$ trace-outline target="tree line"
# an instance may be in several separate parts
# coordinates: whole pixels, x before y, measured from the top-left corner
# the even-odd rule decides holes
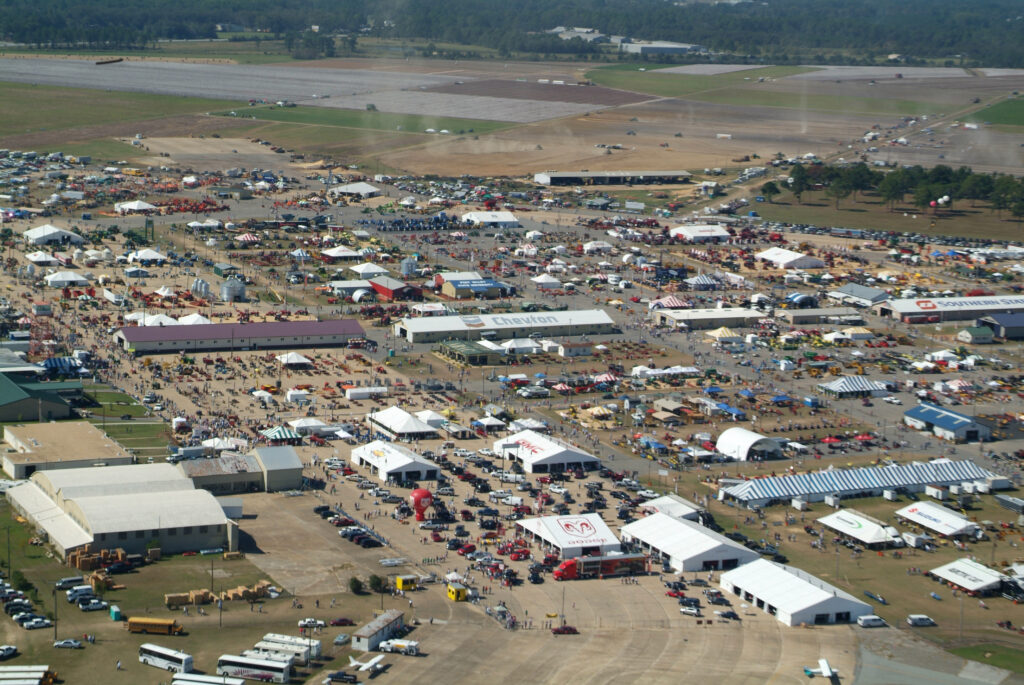
[[[769,201],[786,191],[802,204],[804,195],[819,189],[839,207],[841,201],[868,192],[874,193],[894,212],[897,205],[908,201],[922,210],[952,210],[957,203],[968,201],[973,208],[980,202],[987,204],[991,210],[1000,214],[1006,210],[1015,218],[1024,219],[1024,180],[1005,174],[973,172],[969,167],[953,168],[947,165],[938,165],[928,170],[921,166],[903,167],[888,171],[873,168],[863,163],[842,166],[828,165],[793,165],[786,181],[778,183],[771,180],[760,187],[761,194]]]
[[[608,49],[581,40],[563,41],[544,32],[556,26],[587,26],[603,32],[645,39],[695,43],[737,59],[780,64],[816,62],[854,63],[884,60],[891,52],[908,56],[909,60],[936,59],[969,66],[1024,67],[1024,20],[1018,0],[818,0],[775,0],[770,3],[671,3],[660,0],[563,0],[557,3],[526,0],[514,3],[486,0],[326,0],[177,0],[174,4],[161,0],[6,0],[0,4],[0,35],[4,40],[41,47],[112,47],[142,50],[160,40],[214,38],[217,24],[233,24],[281,38],[288,34],[303,34],[316,24],[325,35],[366,33],[378,37],[421,39],[458,45],[494,47],[503,55],[567,53],[595,57]]]

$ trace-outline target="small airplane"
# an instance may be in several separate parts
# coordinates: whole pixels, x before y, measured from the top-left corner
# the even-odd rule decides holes
[[[817,675],[826,678],[830,678],[835,675],[838,676],[838,670],[831,667],[827,659],[822,658],[818,660],[819,668],[815,669],[811,669],[806,667],[803,669],[806,676],[812,678]]]
[[[350,666],[354,668],[358,666],[358,671],[377,671],[382,670],[383,667],[378,665],[384,658],[385,655],[378,655],[365,662],[361,662],[357,660],[352,656],[349,657],[350,661]]]

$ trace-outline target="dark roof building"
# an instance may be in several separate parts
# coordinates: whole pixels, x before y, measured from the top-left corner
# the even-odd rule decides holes
[[[1013,314],[993,314],[976,320],[976,326],[984,326],[990,328],[996,337],[1006,340],[1019,340],[1024,339],[1024,314],[1018,313]]]
[[[390,301],[399,300],[417,300],[422,299],[422,292],[420,288],[387,276],[378,276],[369,280],[370,285],[378,294],[381,299]]]
[[[937,437],[955,442],[970,442],[991,440],[992,434],[991,428],[978,422],[975,418],[931,403],[923,402],[917,406],[909,409],[904,413],[904,422],[914,429],[933,432]]]
[[[72,417],[72,408],[68,401],[62,396],[63,384],[54,382],[54,389],[45,389],[46,383],[19,383],[18,378],[5,374],[0,374],[0,421],[5,422],[34,421],[47,421]]]
[[[114,335],[114,340],[126,350],[138,353],[220,350],[266,349],[271,348],[310,348],[343,345],[350,339],[364,336],[364,331],[358,321],[350,319],[334,319],[322,321],[302,321],[207,324],[167,326],[144,326],[121,328]]]

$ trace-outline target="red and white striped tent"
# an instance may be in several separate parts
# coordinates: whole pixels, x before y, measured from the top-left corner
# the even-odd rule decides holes
[[[250,233],[246,233],[239,236],[235,238],[236,241],[244,243],[256,243],[260,242],[260,238],[255,235]]]

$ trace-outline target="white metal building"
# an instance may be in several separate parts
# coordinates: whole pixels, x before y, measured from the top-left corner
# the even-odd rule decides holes
[[[970,593],[986,594],[999,590],[1006,577],[997,571],[989,568],[978,562],[968,558],[960,558],[930,571],[929,575],[944,580],[953,586],[960,588]]]
[[[357,629],[352,635],[352,645],[353,649],[367,652],[376,650],[380,643],[390,638],[399,632],[404,627],[404,612],[392,609],[384,612],[365,625]]]
[[[615,333],[619,328],[606,311],[596,309],[584,310],[504,314],[488,314],[465,316],[441,316],[406,318],[396,323],[394,328],[396,336],[414,343],[461,339],[472,340],[489,337],[504,339],[522,337],[532,332],[538,332],[546,336],[556,337]]]
[[[971,320],[990,315],[1016,313],[1024,312],[1024,295],[987,297],[958,297],[893,299],[874,306],[879,315],[901,320],[907,323],[927,323],[957,320]]]
[[[64,242],[76,245],[84,244],[85,240],[81,235],[57,227],[49,224],[46,224],[27,230],[22,234],[28,244],[35,245],[39,245]]]
[[[366,465],[384,482],[397,481],[437,480],[439,468],[421,456],[403,446],[378,440],[355,448],[350,452],[353,465]]]
[[[234,549],[237,545],[236,526],[227,519],[217,500],[209,491],[197,489],[172,464],[152,464],[38,471],[26,482],[8,489],[7,496],[13,507],[35,527],[45,532],[49,543],[60,557],[86,547],[94,550],[122,548],[131,553],[144,553],[153,540],[166,553],[217,548]]]
[[[655,322],[659,325],[666,325],[675,328],[687,328],[694,330],[717,328],[721,326],[750,327],[766,317],[764,313],[753,309],[734,307],[723,307],[721,308],[675,309],[657,309],[652,312]]]
[[[585,450],[555,437],[542,434],[532,430],[526,430],[496,441],[492,447],[496,453],[521,464],[524,471],[528,473],[547,473],[579,470],[590,471],[600,468],[600,460]]]
[[[798,252],[779,247],[772,247],[756,254],[755,257],[760,260],[764,260],[773,264],[776,268],[785,269],[799,269],[822,268],[826,265],[821,259]]]
[[[701,507],[673,493],[669,493],[663,496],[648,500],[640,505],[641,511],[649,513],[660,513],[676,519],[693,521],[697,520]]]
[[[872,607],[842,590],[798,569],[761,559],[722,574],[721,581],[722,588],[777,619],[787,626],[832,624],[854,622],[859,616],[873,614]]]
[[[513,213],[508,211],[479,211],[475,212],[469,212],[461,216],[464,223],[480,226],[487,227],[507,228],[518,227],[520,223]]]
[[[900,518],[946,537],[959,537],[973,534],[978,528],[977,524],[973,523],[966,517],[941,505],[928,501],[917,501],[896,511],[895,515]]]
[[[269,492],[299,489],[302,485],[302,478],[303,464],[300,457],[292,446],[283,446],[261,447],[252,450],[252,454],[258,462],[262,470],[264,482],[264,489]]]
[[[549,516],[519,520],[515,526],[526,538],[540,540],[546,548],[556,550],[563,559],[567,559],[584,556],[604,555],[621,551],[621,545],[617,537],[597,513],[560,516]]]
[[[620,530],[622,541],[638,543],[646,552],[658,554],[677,572],[720,570],[729,570],[761,558],[759,554],[697,523],[674,518],[662,513],[655,513],[623,526]]]
[[[716,451],[737,461],[748,461],[782,458],[782,452],[778,441],[741,427],[733,427],[724,431],[719,437],[716,443]]]
[[[890,546],[899,547],[904,546],[904,542],[897,529],[878,520],[851,509],[841,509],[818,519],[818,523],[842,535],[855,539],[871,549],[883,549]]]
[[[690,225],[683,225],[671,228],[669,232],[671,237],[686,241],[692,243],[719,243],[726,242],[732,237],[729,233],[723,226],[715,224],[692,224]]]
[[[335,196],[339,195],[344,196],[365,198],[374,197],[380,194],[380,189],[365,182],[355,182],[355,183],[333,186],[328,190],[328,194]]]
[[[437,437],[437,432],[435,428],[427,424],[400,407],[393,406],[386,409],[368,414],[366,420],[371,429],[384,434],[393,439],[427,439]]]

